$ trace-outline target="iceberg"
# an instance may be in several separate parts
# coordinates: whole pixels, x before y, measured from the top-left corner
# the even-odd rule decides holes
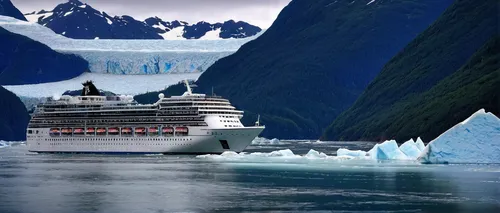
[[[231,162],[238,162],[281,163],[299,163],[322,162],[337,162],[341,161],[355,159],[351,156],[328,156],[327,154],[311,149],[307,154],[303,155],[299,155],[295,154],[289,149],[282,150],[274,151],[267,153],[258,152],[252,153],[244,153],[246,152],[239,153],[227,151],[219,155],[210,154],[206,155],[199,155],[195,158],[209,160]]]
[[[337,150],[337,156],[345,156],[358,157],[362,157],[366,156],[367,152],[359,150],[350,150],[343,148],[341,148]]]
[[[491,113],[486,113],[484,109],[481,109],[465,120],[446,131],[428,144],[418,158],[423,163],[443,164],[450,163],[500,163],[500,119]]]
[[[416,160],[421,153],[421,151],[418,147],[416,143],[412,140],[414,139],[410,139],[410,140],[402,144],[399,148],[407,157],[411,159]],[[423,145],[423,142],[422,143]]]
[[[257,137],[252,141],[251,145],[278,145],[282,144],[279,139],[275,138],[269,140],[269,139],[261,137]]]
[[[369,158],[379,160],[411,160],[411,158],[410,158],[403,153],[399,148],[395,140],[390,140],[384,142],[380,144],[376,144],[368,153]]]
[[[425,145],[421,139],[422,138],[418,137],[415,143],[416,143],[417,148],[421,151],[423,151],[425,149]]]

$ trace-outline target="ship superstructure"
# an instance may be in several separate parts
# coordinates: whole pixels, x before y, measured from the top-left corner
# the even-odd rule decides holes
[[[80,96],[63,96],[57,100],[51,100],[37,106],[28,127],[27,134],[27,143],[30,151],[60,153],[66,152],[75,153],[150,153],[183,154],[220,153],[226,151],[242,152],[253,140],[265,128],[256,121],[256,126],[244,127],[240,120],[243,115],[243,111],[236,110],[227,99],[218,96],[193,93],[188,81],[184,81],[188,90],[181,96],[166,97],[161,93],[157,102],[153,104],[140,105],[129,96],[102,96],[91,81],[83,83],[84,87]]]

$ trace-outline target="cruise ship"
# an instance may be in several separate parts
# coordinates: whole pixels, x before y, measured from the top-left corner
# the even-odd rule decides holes
[[[218,96],[193,93],[188,81],[184,81],[187,91],[181,96],[164,97],[163,93],[159,94],[157,103],[142,105],[137,103],[131,96],[101,96],[99,91],[91,81],[83,82],[84,87],[80,96],[69,96],[65,95],[56,100],[50,100],[37,106],[30,121],[27,131],[27,144],[29,151],[41,153],[102,153],[110,154],[117,153],[140,154],[154,153],[171,154],[219,154],[225,151],[241,152],[266,128],[257,121],[255,126],[245,127],[240,121],[243,115],[243,111],[236,110],[227,99]]]

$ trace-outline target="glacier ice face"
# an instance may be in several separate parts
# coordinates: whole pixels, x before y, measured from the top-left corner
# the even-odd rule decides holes
[[[413,159],[417,159],[421,152],[421,151],[417,146],[415,142],[411,139],[410,140],[402,144],[399,148],[408,158]]]
[[[419,157],[420,162],[425,163],[500,163],[500,119],[491,113],[487,113],[482,109],[475,113],[467,119],[451,128],[429,143]]]
[[[49,29],[36,23],[24,22],[10,17],[0,16],[0,26],[12,32],[26,36],[45,44],[57,51],[76,54],[81,56],[90,63],[90,72],[100,73],[119,74],[151,74],[174,73],[185,73],[200,72],[204,71],[217,60],[233,53],[237,50],[245,43],[256,38],[257,36],[241,39],[207,40],[107,40],[103,39],[93,40],[82,40],[70,39],[55,33]]]

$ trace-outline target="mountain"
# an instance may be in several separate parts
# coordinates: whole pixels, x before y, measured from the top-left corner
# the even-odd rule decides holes
[[[244,38],[256,35],[262,29],[244,22],[235,22],[231,20],[223,23],[218,23],[212,24],[205,22],[201,22],[191,25],[183,21],[176,21],[168,22],[156,17],[149,18],[144,21],[137,20],[130,16],[111,16],[77,0],[69,0],[68,2],[57,5],[52,11],[47,11],[43,10],[26,14],[26,17],[31,21],[36,22],[51,29],[55,32],[69,38],[80,39],[186,39],[199,39],[205,36],[209,39]]]
[[[351,1],[329,0],[295,0],[283,9],[271,27],[259,37],[245,44],[235,53],[219,60],[204,72],[197,82],[196,92],[210,94],[213,88],[216,94],[229,99],[236,106],[246,112],[242,121],[247,125],[252,125],[257,118],[257,114],[261,114],[261,123],[267,125],[263,136],[287,139],[318,138],[335,117],[351,105],[389,60],[432,23],[454,1],[450,0],[422,1],[418,0],[395,1],[391,0],[365,0]],[[170,95],[182,90],[182,86],[175,86],[163,93]]]
[[[12,17],[20,20],[27,21],[27,20],[21,12],[14,6],[10,0],[0,0],[0,15]]]
[[[0,27],[0,60],[0,85],[9,85],[30,84],[52,82],[70,79],[79,75],[88,70],[88,62],[78,56],[70,54],[63,54],[55,51],[44,44],[33,40],[27,37],[18,34],[12,33]]]
[[[437,21],[409,44],[402,52],[398,54],[386,64],[381,72],[352,106],[335,120],[325,132],[323,136],[324,140],[371,140],[376,141],[388,139],[394,139],[401,141],[420,136],[425,140],[431,140],[449,128],[465,119],[471,114],[482,108],[500,116],[500,62],[497,0],[486,0],[482,1],[468,0],[457,0]]]
[[[9,141],[26,141],[26,131],[27,127],[30,117],[24,105],[21,101],[16,95],[11,92],[0,86],[0,111],[4,113],[0,113],[0,140]]]

